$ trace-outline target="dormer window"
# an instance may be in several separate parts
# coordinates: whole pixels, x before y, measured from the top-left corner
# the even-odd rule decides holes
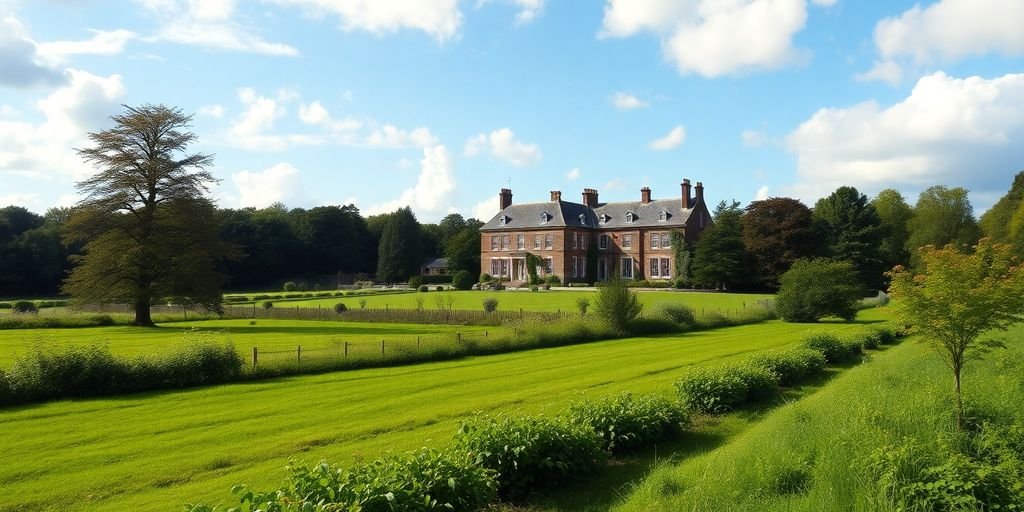
[[[586,223],[586,215],[581,213],[578,217],[581,225],[585,225]]]
[[[543,224],[547,223],[551,218],[549,214],[546,212],[542,212],[540,215],[540,223]]]
[[[659,214],[659,221],[666,221],[668,217],[668,213],[665,211],[661,211]]]
[[[509,220],[510,220],[508,216],[502,214],[499,218],[499,224],[503,226],[507,224]]]
[[[600,218],[600,222],[603,224],[609,222],[610,218],[610,216],[606,214],[602,214]]]
[[[625,222],[630,223],[634,222],[635,217],[633,213],[631,212],[627,212],[625,216]]]

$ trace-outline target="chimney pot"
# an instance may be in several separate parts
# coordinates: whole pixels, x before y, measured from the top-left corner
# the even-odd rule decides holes
[[[692,203],[691,198],[691,184],[689,179],[683,179],[681,186],[681,203],[682,209],[689,209]]]
[[[647,204],[651,202],[651,189],[648,187],[643,187],[641,190],[641,200],[642,204]]]
[[[553,202],[561,201],[561,191],[551,191],[550,194],[550,200]]]
[[[583,204],[588,207],[593,208],[598,205],[598,192],[596,189],[586,188],[583,191]]]
[[[696,185],[695,189],[696,193],[696,197],[695,201],[698,202],[703,202],[703,190],[704,188],[702,182],[697,182]]]
[[[503,210],[509,207],[512,203],[512,191],[506,188],[502,188],[499,193],[500,205],[500,210]]]

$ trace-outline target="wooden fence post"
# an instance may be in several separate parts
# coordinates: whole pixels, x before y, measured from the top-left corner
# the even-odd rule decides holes
[[[258,350],[256,346],[255,346],[253,347],[252,348],[252,355],[251,355],[253,370],[256,370],[258,361]]]
[[[344,342],[344,357],[346,358],[348,357],[349,349],[349,342],[345,341],[347,342]]]
[[[297,363],[300,364],[301,364],[301,345],[298,345],[297,348]]]
[[[382,339],[381,342],[381,356],[384,357],[385,353],[385,340]]]
[[[417,348],[418,350],[420,347],[420,336],[417,336],[416,340]]]
[[[457,342],[461,344],[462,341],[461,332],[456,332],[456,334]]]

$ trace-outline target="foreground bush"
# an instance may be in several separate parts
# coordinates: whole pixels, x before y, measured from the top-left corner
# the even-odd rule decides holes
[[[482,416],[462,424],[455,441],[457,447],[468,452],[476,464],[497,472],[499,496],[510,499],[520,499],[540,488],[557,486],[593,473],[604,461],[603,439],[588,426],[576,425],[565,420],[545,417],[490,417]]]
[[[816,322],[825,316],[835,316],[849,321],[855,319],[858,304],[862,295],[862,287],[859,282],[853,265],[849,262],[824,259],[802,260],[795,261],[790,269],[779,277],[780,286],[774,305],[779,317],[788,322]]]
[[[677,324],[683,327],[692,327],[696,326],[697,322],[695,310],[691,307],[684,304],[676,303],[662,303],[657,307],[660,314],[670,319]]]
[[[779,376],[779,384],[788,386],[795,384],[820,373],[824,370],[827,364],[827,360],[821,352],[808,348],[798,348],[785,350],[765,352],[750,357],[748,361],[752,365],[763,368]]]
[[[573,424],[586,426],[601,436],[604,449],[609,452],[624,453],[678,437],[689,424],[689,419],[679,403],[657,395],[645,395],[635,396],[629,393],[624,393],[615,397],[609,397],[596,401],[585,401],[573,403],[570,407],[568,417]]]
[[[475,282],[475,280],[470,272],[466,270],[462,270],[455,273],[452,279],[453,286],[458,290],[470,290]]]
[[[159,355],[124,359],[113,356],[105,345],[96,345],[85,347],[70,346],[59,348],[37,345],[27,354],[16,358],[7,375],[7,404],[23,403],[62,398],[96,396],[221,383],[237,379],[241,375],[243,362],[231,343],[220,344],[207,342],[189,342],[184,349]]]
[[[862,354],[863,350],[861,340],[847,339],[842,338],[834,332],[824,331],[816,331],[805,335],[800,346],[822,353],[829,364],[835,364],[847,362]]]
[[[762,399],[777,393],[780,376],[772,371],[750,363],[741,363],[710,368],[698,367],[692,369],[674,384],[683,404],[691,410],[704,413],[722,413],[733,409],[747,402]]]
[[[12,311],[15,313],[38,313],[38,309],[35,303],[31,301],[17,301],[13,304]]]
[[[390,512],[395,511],[477,511],[495,499],[496,491],[494,472],[474,465],[464,453],[453,451],[424,450],[384,457],[369,463],[355,465],[349,468],[336,467],[323,463],[308,467],[292,465],[287,468],[290,474],[286,484],[280,489],[268,492],[253,492],[242,485],[232,490],[239,495],[242,511],[324,511]],[[202,505],[190,505],[185,508],[191,512],[211,512],[218,509]]]

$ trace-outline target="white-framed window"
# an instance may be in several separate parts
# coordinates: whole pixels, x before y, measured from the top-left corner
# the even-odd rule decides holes
[[[586,276],[586,258],[580,256],[579,261],[579,277],[581,278],[585,278]]]
[[[663,233],[661,236],[661,247],[662,249],[666,249],[671,247],[671,237],[669,233]]]
[[[545,235],[545,249],[549,250],[553,249],[553,242],[554,238],[552,234],[549,234]]]
[[[553,257],[547,257],[543,259],[544,263],[544,273],[548,275],[552,274],[553,270]]]
[[[547,223],[550,219],[550,215],[546,212],[542,212],[540,215],[540,223],[543,224]]]
[[[634,212],[627,212],[625,216],[625,222],[630,223],[634,222],[635,217],[633,213]]]
[[[651,233],[650,236],[650,249],[659,249],[660,245],[660,235],[657,233]]]
[[[609,236],[605,234],[601,234],[600,236],[599,234],[599,249],[604,250],[608,248],[609,242]]]
[[[499,217],[499,224],[501,225],[505,225],[508,223],[509,217],[503,215]]]
[[[659,214],[659,221],[666,221],[668,217],[668,213],[665,211],[661,211]]]
[[[503,235],[501,241],[501,250],[506,251],[504,250],[509,250],[510,246],[510,236],[508,235]]]
[[[660,258],[661,276],[663,278],[671,278],[670,265],[670,258]]]
[[[534,240],[533,247],[536,251],[541,249],[541,235],[534,235]]]
[[[632,248],[632,235],[630,234],[626,234],[622,236],[622,248],[627,250]]]
[[[649,262],[650,266],[650,270],[649,273],[650,277],[660,277],[659,270],[659,258],[650,258]]]
[[[586,238],[585,234],[581,233],[578,234],[579,238],[579,248],[582,249],[586,249]]]
[[[572,233],[573,241],[573,249],[578,249],[579,247],[579,239],[578,234],[574,233]]]
[[[623,278],[628,279],[633,279],[633,262],[632,258],[621,258],[621,274]]]
[[[586,215],[581,213],[578,217],[581,225],[585,225],[586,223]]]
[[[521,250],[525,249],[525,236],[526,235],[520,234],[518,235],[517,236],[517,250]]]
[[[606,214],[602,214],[600,218],[600,222],[603,224],[609,222],[610,218],[610,216]]]
[[[496,252],[499,248],[499,237],[497,236],[491,236],[491,250]]]
[[[578,259],[575,255],[572,258],[572,267],[571,274],[574,278],[578,276]]]
[[[492,276],[500,276],[500,260],[492,258],[491,261],[491,268],[490,272]]]

